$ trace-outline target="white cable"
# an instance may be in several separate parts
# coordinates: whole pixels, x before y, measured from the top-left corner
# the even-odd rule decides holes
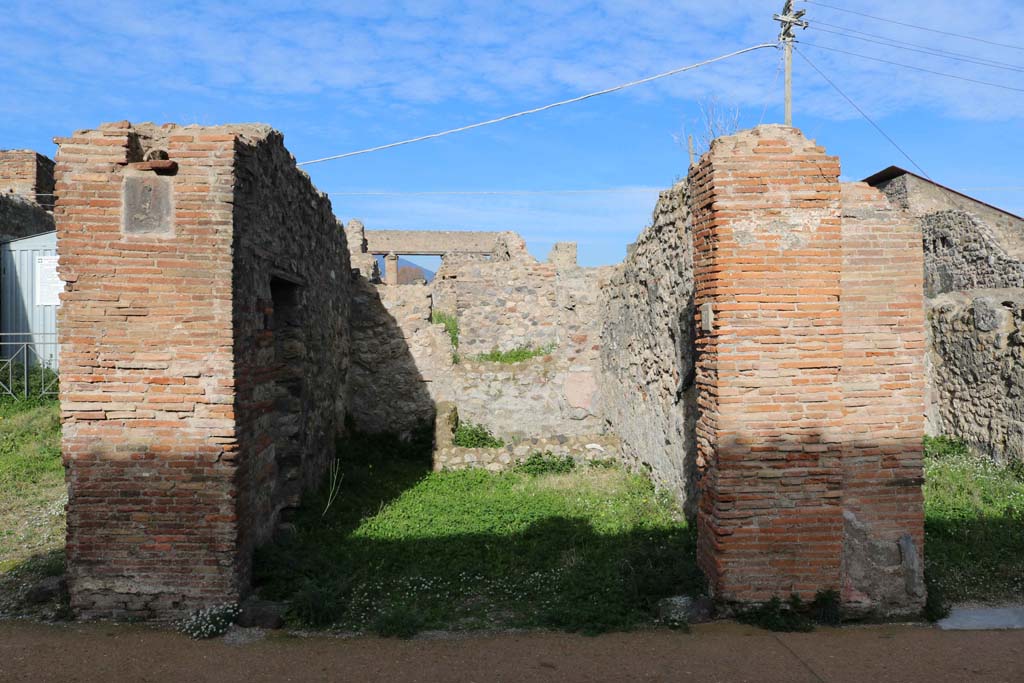
[[[515,118],[533,114],[625,89],[677,74],[759,49],[777,47],[777,43],[764,43],[690,65],[570,99],[473,124],[392,143],[346,153],[300,162],[296,165],[302,166],[369,153],[444,136],[506,121]]]
[[[441,191],[349,191],[327,192],[330,196],[395,196],[466,195],[478,195],[482,196],[499,195],[554,195],[632,193],[649,193],[661,191],[665,188],[647,187],[621,188],[587,189],[524,190],[496,190],[474,191],[445,190]]]

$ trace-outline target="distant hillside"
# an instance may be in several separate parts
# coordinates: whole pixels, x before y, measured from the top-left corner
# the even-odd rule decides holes
[[[435,276],[435,272],[427,269],[409,260],[399,257],[398,262],[400,283],[407,284],[417,279],[423,279],[427,282],[431,282]],[[385,257],[381,255],[376,256],[379,271],[383,274],[385,270]]]

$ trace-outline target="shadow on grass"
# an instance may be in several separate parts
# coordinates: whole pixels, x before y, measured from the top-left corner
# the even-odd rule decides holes
[[[35,554],[16,561],[0,563],[0,618],[19,618],[23,617],[40,618],[46,620],[65,620],[71,617],[66,595],[59,595],[53,599],[38,603],[27,602],[27,597],[32,588],[45,578],[64,575],[65,569],[65,553],[63,548],[57,548]]]
[[[419,630],[542,627],[592,633],[651,624],[658,600],[667,596],[702,593],[703,580],[695,563],[695,539],[691,529],[670,514],[648,483],[623,473],[594,473],[593,481],[604,481],[615,490],[584,491],[556,486],[559,480],[477,471],[429,474],[429,440],[402,443],[383,437],[357,437],[338,446],[343,464],[342,489],[336,501],[324,514],[325,492],[310,498],[295,518],[298,531],[291,539],[259,550],[255,565],[257,588],[263,598],[291,601],[293,620],[308,625],[406,636]]]
[[[929,516],[926,520],[926,571],[930,591],[940,591],[938,596],[947,606],[959,602],[999,603],[1004,602],[1024,602],[1024,513],[1010,513],[1000,516],[960,519]]]

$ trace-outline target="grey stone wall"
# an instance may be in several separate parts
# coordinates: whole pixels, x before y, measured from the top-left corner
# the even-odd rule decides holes
[[[509,470],[535,453],[572,458],[578,465],[594,462],[619,461],[619,439],[613,435],[559,436],[516,438],[502,446],[494,448],[470,448],[455,446],[453,442],[454,432],[461,418],[455,403],[444,401],[438,404],[435,428],[435,448],[433,456],[433,467],[434,471],[480,468],[495,471]]]
[[[525,249],[525,245],[519,241],[503,242],[504,251],[488,259],[446,257],[436,275],[440,308],[457,315],[460,325],[460,354],[471,356],[496,349],[504,351],[523,346],[538,347],[557,344],[559,340],[558,327],[559,314],[556,290],[557,265],[537,262]]]
[[[917,216],[921,223],[925,257],[924,280],[929,329],[927,362],[926,433],[962,438],[975,451],[999,460],[1024,457],[1024,364],[1020,342],[1021,302],[1024,298],[1024,220],[1018,217],[915,176],[908,173],[877,184],[891,202]]]
[[[14,194],[0,194],[0,241],[10,240],[54,230],[55,225],[52,213],[42,206],[23,196]]]
[[[437,279],[429,285],[389,285],[358,278],[352,312],[353,360],[349,383],[350,413],[357,429],[369,432],[407,432],[433,419],[436,402],[454,401],[466,420],[484,425],[502,438],[529,439],[544,436],[577,437],[602,435],[607,429],[597,410],[597,375],[599,352],[598,295],[610,268],[581,268],[575,262],[575,245],[559,244],[550,263],[539,263],[527,252],[523,240],[513,233],[502,233],[490,255],[447,254]],[[512,364],[479,361],[475,357],[496,348],[506,350],[519,346],[552,346],[550,355]],[[459,347],[454,348],[442,325],[430,322],[434,310],[456,315],[460,326]],[[362,226],[347,229],[352,240]],[[357,262],[366,252],[352,255]]]
[[[418,427],[433,424],[435,394],[451,369],[453,348],[443,326],[430,323],[433,296],[427,285],[377,285],[360,276],[355,283],[350,324],[352,336],[352,364],[348,383],[349,411],[355,427],[362,432],[407,434]]]
[[[437,388],[438,399],[456,403],[464,421],[486,425],[493,433],[507,439],[526,439],[547,436],[595,436],[605,432],[605,423],[596,414],[596,381],[590,369],[591,365],[577,366],[562,353],[556,352],[550,355],[512,364],[464,360],[453,366]]]
[[[945,293],[930,300],[928,313],[930,340],[928,359],[929,371],[928,432],[934,434],[954,435],[963,439],[975,450],[999,461],[1024,458],[1024,289],[980,289],[971,291]]]
[[[489,254],[502,233],[498,232],[474,231],[373,230],[368,230],[365,235],[367,242],[367,251],[372,254],[382,254],[395,253],[401,255],[442,255],[450,253],[476,253]]]
[[[947,292],[980,288],[1024,287],[1024,263],[1012,257],[991,224],[982,221],[980,216],[956,209],[938,211],[921,216],[926,261],[925,274],[925,295],[931,297]]]
[[[326,195],[317,190],[286,149],[281,134],[264,126],[245,126],[236,143],[233,197],[233,316],[236,395],[235,418],[242,451],[239,455],[238,490],[239,546],[245,551],[269,539],[282,512],[299,505],[302,493],[318,485],[335,451],[335,439],[343,428],[350,343],[348,323],[353,289],[350,261],[344,234]]]
[[[910,174],[905,174],[880,183],[876,186],[889,197],[890,201],[918,216],[945,211],[958,211],[972,214],[977,221],[988,226],[1000,246],[1013,258],[1024,261],[1024,219]]]
[[[693,250],[685,183],[680,183],[661,194],[650,225],[629,248],[627,258],[616,269],[601,297],[599,318],[602,322],[600,345],[600,411],[613,431],[622,439],[622,456],[636,467],[648,470],[657,485],[673,492],[681,500],[693,505],[696,467],[694,436],[696,396],[693,384]]]

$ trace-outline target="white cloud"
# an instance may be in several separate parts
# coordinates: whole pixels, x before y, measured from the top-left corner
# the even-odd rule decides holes
[[[0,68],[17,79],[4,79],[24,95],[52,96],[73,82],[93,97],[112,97],[118,88],[141,93],[179,93],[183,79],[197,86],[230,91],[232,97],[320,97],[420,104],[466,101],[489,105],[535,103],[606,86],[774,38],[776,2],[741,0],[729,3],[636,1],[492,3],[418,0],[414,2],[324,2],[299,10],[273,2],[152,3],[120,2],[101,3],[55,2],[42,13],[36,3],[16,2],[0,30]],[[1024,96],[807,48],[806,53],[856,100],[877,114],[925,105],[956,117],[1000,119],[1022,117]],[[918,4],[862,0],[845,6],[911,23],[928,24],[1014,44],[1024,32],[1024,12],[1014,0],[963,3],[958,0],[933,0],[924,13]],[[749,56],[645,88],[641,96],[689,96],[711,91],[742,105],[761,105],[771,95],[774,56]],[[808,18],[910,41],[970,52],[983,58],[1024,62],[1024,53],[935,35],[807,4]],[[1023,86],[1020,75],[866,43],[812,30],[800,34],[801,39],[971,77]],[[804,111],[828,117],[848,117],[850,109],[810,69],[798,62],[798,90]]]

